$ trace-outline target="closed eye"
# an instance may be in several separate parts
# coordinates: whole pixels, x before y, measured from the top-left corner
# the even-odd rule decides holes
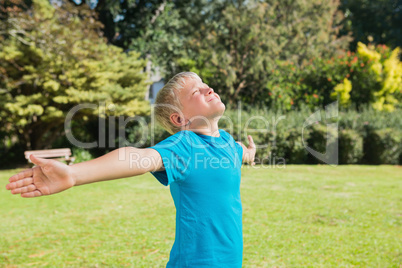
[[[197,90],[193,92],[192,95],[193,95],[200,90]]]

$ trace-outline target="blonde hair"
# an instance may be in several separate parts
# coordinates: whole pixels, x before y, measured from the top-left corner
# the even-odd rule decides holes
[[[159,91],[156,98],[155,103],[154,111],[157,122],[166,130],[171,134],[175,134],[181,130],[181,128],[173,124],[170,119],[171,114],[176,112],[180,113],[183,107],[179,99],[178,94],[184,87],[186,78],[201,79],[196,73],[192,72],[182,72],[177,74],[167,82],[163,88]]]

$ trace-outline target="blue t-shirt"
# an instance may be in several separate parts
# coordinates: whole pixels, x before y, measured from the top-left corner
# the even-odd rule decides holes
[[[165,170],[151,173],[164,185],[170,185],[170,190],[176,209],[176,235],[167,267],[195,267],[199,268],[206,267],[229,267],[234,268],[242,266],[243,241],[242,232],[242,208],[240,196],[240,189],[241,169],[243,149],[228,132],[219,129],[220,137],[214,137],[200,134],[190,131],[180,131],[152,147],[159,152],[162,158]]]

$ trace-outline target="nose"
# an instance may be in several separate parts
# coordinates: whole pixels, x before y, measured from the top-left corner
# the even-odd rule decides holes
[[[207,95],[210,95],[215,92],[214,91],[212,88],[208,88],[207,93]]]

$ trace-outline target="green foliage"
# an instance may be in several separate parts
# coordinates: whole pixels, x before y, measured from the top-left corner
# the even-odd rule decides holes
[[[227,110],[219,123],[219,127],[225,129],[237,140],[247,144],[247,135],[252,135],[257,147],[256,162],[266,164],[273,161],[289,164],[321,163],[310,155],[305,146],[309,147],[321,153],[326,151],[326,131],[325,122],[306,127],[302,132],[302,127],[306,120],[312,113],[308,110],[292,111],[282,114],[271,110],[251,108],[246,110]],[[395,164],[402,155],[393,151],[398,143],[397,138],[402,129],[402,122],[399,115],[401,111],[398,109],[392,112],[377,111],[370,107],[365,107],[360,113],[352,109],[340,111],[338,119],[339,130],[338,134],[339,150],[339,164],[384,163]],[[119,129],[115,129],[114,145],[108,144],[109,136],[106,136],[106,147],[93,149],[86,151],[73,147],[73,154],[77,157],[77,161],[88,160],[92,157],[98,157],[120,146],[133,146],[145,148],[154,145],[171,135],[157,125],[152,124],[150,115],[142,119],[145,125],[140,125],[137,120],[128,124],[123,133],[126,143],[122,143],[123,139],[119,138]],[[77,139],[83,142],[89,142],[98,141],[99,122],[91,120],[87,122],[81,121],[74,121],[72,132]],[[27,162],[23,158],[23,149],[14,147],[0,155],[1,158],[11,163],[17,159],[22,163]],[[375,143],[371,142],[374,133],[384,129],[392,129],[388,134],[396,136],[394,138],[385,135],[375,138]],[[68,147],[70,143],[63,138],[52,145],[56,147]],[[104,133],[110,133],[109,125],[107,124]],[[365,160],[367,154],[371,154],[371,161]],[[375,144],[373,149],[367,147],[368,144]],[[367,148],[363,151],[363,142]],[[371,150],[378,153],[367,153]],[[2,162],[3,167],[8,166]]]
[[[349,104],[350,106],[350,92],[352,89],[352,85],[350,81],[346,78],[345,78],[342,83],[341,83],[334,87],[334,92],[331,93],[331,97],[339,100],[340,105],[347,107]]]
[[[396,97],[398,92],[402,91],[402,63],[398,60],[399,48],[397,48],[392,51],[387,47],[383,45],[375,48],[371,45],[367,46],[359,42],[357,53],[347,53],[335,60],[327,62],[329,66],[322,68],[325,62],[319,63],[319,68],[325,69],[320,75],[326,75],[329,81],[332,85],[337,83],[331,96],[339,99],[341,103],[347,106],[353,103],[359,108],[363,105],[370,104],[377,110],[381,110],[392,111],[399,102]],[[339,83],[342,76],[344,77],[343,82]],[[350,85],[348,81],[351,81]]]
[[[342,110],[339,113],[339,127],[342,129],[351,129],[355,130],[363,135],[368,128],[372,130],[378,130],[388,128],[392,128],[402,130],[402,121],[399,116],[401,112],[400,109],[390,112],[378,111],[369,106],[364,106],[359,112],[351,108]]]
[[[290,61],[277,61],[277,65],[275,69],[272,69],[270,78],[266,85],[266,90],[260,92],[258,99],[266,106],[270,107],[272,109],[282,111],[287,111],[297,109],[301,109],[305,107],[312,109],[323,104],[324,100],[322,92],[322,88],[316,86],[309,81],[309,73],[317,71],[315,66],[309,63],[302,64],[301,66],[298,66],[294,63]]]
[[[300,128],[295,128],[283,130],[277,134],[277,139],[275,145],[272,149],[276,156],[283,157],[286,163],[299,164],[304,164],[308,162],[308,158],[309,154],[305,147],[308,143],[310,135],[310,131],[305,131],[301,133]]]
[[[338,100],[343,107],[354,107],[360,109],[369,104],[378,110],[391,111],[397,107],[402,99],[402,63],[398,60],[399,48],[393,50],[383,45],[376,46],[360,44],[357,53],[351,52],[342,53],[335,57],[325,57],[313,58],[308,62],[299,67],[294,63],[288,61],[279,63],[278,68],[270,71],[276,76],[268,82],[268,92],[259,98],[263,103],[275,109],[286,110],[297,109],[306,105],[311,108],[323,106]]]
[[[227,104],[234,105],[240,99],[245,102],[260,105],[267,105],[273,109],[291,110],[306,104],[310,107],[326,104],[338,96],[343,106],[354,104],[359,108],[361,104],[372,103],[376,109],[392,110],[402,96],[400,89],[392,75],[401,72],[394,68],[396,60],[388,60],[390,55],[382,55],[381,62],[383,71],[380,81],[374,71],[377,65],[349,52],[348,56],[343,55],[338,58],[331,56],[348,46],[351,39],[348,35],[351,31],[357,41],[365,42],[384,43],[396,47],[400,42],[400,18],[398,11],[401,7],[400,1],[394,0],[369,1],[365,0],[341,1],[270,1],[230,1],[226,0],[212,1],[179,1],[169,2],[162,0],[140,1],[111,1],[107,0],[92,4],[105,26],[104,31],[109,41],[125,49],[130,48],[140,52],[142,57],[152,60],[153,64],[165,71],[168,78],[180,71],[189,70],[196,72],[219,93]],[[341,86],[347,78],[352,84],[352,90],[348,94],[349,85]],[[355,50],[356,42],[352,41],[352,50]],[[390,65],[389,71],[385,71],[385,65]]]
[[[142,57],[152,61],[154,66],[161,67],[167,78],[181,71],[195,71],[221,95],[222,99],[230,106],[234,106],[238,100],[259,105],[268,105],[272,108],[290,110],[304,103],[311,106],[321,103],[323,97],[318,94],[320,87],[311,88],[297,79],[304,79],[281,65],[291,62],[295,70],[299,70],[311,58],[329,57],[347,46],[350,40],[348,36],[338,37],[343,15],[338,9],[340,1],[270,1],[206,1],[168,2],[163,0],[135,1],[100,1],[95,8],[105,26],[104,30],[110,42],[124,48],[129,48],[140,52]]]
[[[359,133],[354,130],[343,129],[339,133],[339,149],[338,153],[339,159],[339,164],[356,164],[361,162],[363,155],[363,137]]]
[[[292,61],[297,67],[310,58],[333,54],[340,48],[346,47],[348,38],[336,39],[336,35],[339,30],[337,24],[343,16],[337,12],[338,1],[327,2],[317,1],[294,1],[290,3],[279,1],[271,1],[261,2],[253,1],[249,3],[228,3],[222,9],[221,14],[214,22],[204,21],[199,26],[199,30],[194,32],[187,45],[183,57],[176,61],[176,68],[171,70],[170,75],[188,68],[189,59],[193,59],[191,69],[198,70],[205,75],[204,80],[218,92],[228,105],[233,105],[240,99],[248,103],[270,103],[275,101],[263,101],[269,99],[268,93],[275,90],[275,84],[282,83],[284,92],[291,86],[293,81],[285,82],[287,73],[274,71],[280,68],[281,62]],[[280,104],[275,104],[276,106],[290,108],[295,94],[285,95],[276,90],[274,96]],[[273,73],[266,71],[273,69]]]
[[[117,25],[121,31],[122,39],[126,39],[127,44],[123,47],[128,46],[129,48],[140,52],[142,56],[152,61],[153,67],[169,68],[173,63],[175,59],[179,58],[182,53],[182,47],[185,41],[185,37],[181,34],[182,30],[187,24],[180,15],[180,11],[175,7],[174,3],[165,1],[153,1],[152,5],[145,5],[147,1],[138,1],[138,3],[129,8],[124,20],[117,23]],[[136,27],[126,27],[131,23],[135,23]],[[120,40],[115,44],[121,44]]]
[[[326,148],[333,147],[335,143],[339,137],[338,133],[335,129],[328,128],[324,125],[318,123],[314,125],[309,129],[309,135],[306,143],[309,147],[318,152],[323,154],[327,153]],[[313,163],[315,164],[322,163],[322,161],[317,159],[313,155],[309,154],[308,157],[308,163]]]
[[[386,128],[388,129],[374,130],[368,130],[367,135],[364,141],[364,159],[365,163],[370,164],[401,164],[400,160],[402,152],[402,131],[394,129]]]
[[[352,32],[354,40],[351,43],[351,49],[355,50],[357,43],[360,42],[366,43],[368,41],[378,44],[386,44],[391,47],[402,47],[402,34],[401,30],[402,18],[401,13],[402,5],[402,1],[398,0],[378,0],[374,1],[368,0],[341,0],[340,9],[345,13],[344,28],[341,33]]]
[[[281,114],[270,110],[253,108],[248,111],[243,111],[239,112],[235,110],[227,110],[224,115],[232,120],[221,119],[220,127],[229,130],[236,140],[246,141],[246,134],[253,135],[254,140],[257,145],[257,151],[256,156],[261,160],[274,155],[278,158],[284,158],[287,163],[295,164],[304,163],[318,163],[318,160],[310,156],[304,146],[308,146],[321,153],[325,153],[327,129],[323,123],[314,125],[306,128],[302,131],[302,127],[308,117],[313,113],[309,110],[293,111],[282,114],[283,118],[280,119]],[[359,112],[352,110],[341,110],[337,119],[339,132],[331,134],[332,138],[338,136],[339,152],[339,164],[348,164],[363,163],[363,140],[367,135],[367,129],[379,130],[389,128],[397,132],[402,130],[402,122],[400,119],[400,109],[393,112],[377,111],[369,107],[365,107]],[[398,157],[394,155],[393,162],[397,161]]]
[[[267,70],[277,69],[280,61],[294,61],[298,66],[312,57],[319,57],[323,55],[331,55],[341,48],[347,48],[349,37],[337,38],[343,14],[337,10],[340,1],[294,1],[290,2],[276,1],[206,1],[168,2],[160,0],[154,1],[102,1],[94,8],[100,15],[101,21],[107,21],[105,30],[110,42],[125,48],[132,48],[141,52],[142,57],[152,60],[153,64],[165,71],[168,78],[180,71],[195,71],[220,94],[227,104],[234,105],[238,99],[252,103],[261,103],[271,88],[270,81],[286,77],[287,73],[275,74],[267,73]],[[277,95],[279,106],[290,107],[294,101],[289,98],[282,98]],[[117,35],[112,35],[111,31],[115,31]],[[116,18],[115,22],[110,18]]]
[[[132,42],[134,43],[146,36],[150,37],[147,41],[157,40],[151,35],[159,36],[164,32],[171,40],[170,45],[179,48],[182,41],[171,38],[181,32],[180,39],[192,32],[200,30],[199,26],[206,21],[212,22],[219,18],[224,7],[242,1],[229,1],[221,0],[215,1],[199,0],[167,2],[163,0],[136,0],[118,1],[106,0],[95,3],[88,1],[83,1],[77,5],[88,3],[99,15],[99,19],[106,26],[103,30],[108,41],[126,49]],[[337,9],[345,15],[342,21],[339,35],[343,36],[351,33],[353,37],[350,43],[350,50],[355,51],[358,42],[372,42],[376,44],[386,44],[393,48],[402,46],[401,31],[401,19],[400,12],[402,4],[400,0],[380,0],[376,1],[364,0],[341,0]],[[159,17],[164,15],[165,8],[170,11],[169,5],[173,6],[174,11],[179,13],[179,19],[167,12],[171,19],[161,21],[162,29],[157,26]],[[293,3],[283,2],[291,13],[292,3],[303,8],[303,3],[294,1]],[[187,24],[183,27],[175,28],[177,22]],[[265,1],[273,6],[276,1]],[[157,49],[161,52],[165,49],[161,46]],[[77,4],[74,0],[68,0],[72,3]],[[154,58],[163,54],[157,53]],[[319,20],[326,19],[318,16]],[[339,27],[339,22],[334,24]],[[170,57],[164,53],[164,57]],[[321,23],[313,23],[318,25]],[[128,27],[134,25],[136,27]]]
[[[368,75],[372,77],[378,83],[371,85],[370,99],[371,97],[371,103],[376,110],[383,110],[390,111],[394,110],[395,106],[399,101],[394,97],[395,92],[402,91],[402,62],[399,61],[399,47],[395,48],[392,52],[385,46],[377,46],[377,52],[372,45],[368,47],[361,43],[358,43],[358,48],[357,53],[364,61],[363,65],[368,65]],[[360,91],[358,95],[363,95]]]
[[[257,146],[256,158],[260,161],[269,158],[283,158],[287,164],[314,163],[322,163],[309,154],[304,146],[308,146],[318,152],[325,153],[327,142],[327,128],[324,122],[307,127],[302,131],[303,124],[312,112],[308,110],[286,112],[280,120],[281,114],[270,110],[253,108],[247,111],[227,110],[224,115],[228,117],[220,120],[220,127],[230,132],[235,139],[247,143],[246,135],[252,135]],[[330,137],[329,147],[334,142],[333,138],[338,136],[339,158],[339,164],[350,164],[363,163],[368,151],[363,149],[363,141],[366,145],[370,136],[366,133],[373,131],[383,131],[383,129],[391,129],[395,136],[390,142],[390,136],[383,135],[384,139],[378,137],[378,142],[385,142],[389,145],[380,144],[374,146],[386,148],[388,153],[386,157],[380,155],[387,153],[372,154],[373,158],[387,160],[375,160],[381,163],[398,164],[399,154],[395,152],[398,138],[402,129],[402,122],[399,115],[401,111],[397,110],[391,112],[377,111],[370,107],[365,107],[359,112],[352,110],[341,110],[337,119],[339,133],[329,133]]]
[[[73,148],[72,153],[72,154],[75,158],[74,164],[75,163],[79,163],[91,160],[93,157],[88,150],[87,150],[80,148]]]
[[[5,23],[1,23],[0,68],[2,78],[0,84],[0,118],[9,135],[17,135],[20,141],[28,148],[37,149],[47,147],[62,133],[64,120],[68,111],[77,104],[85,103],[102,104],[95,109],[82,109],[75,115],[77,120],[95,118],[101,113],[130,116],[149,113],[149,103],[143,99],[147,88],[146,75],[143,71],[146,61],[138,60],[139,54],[132,51],[126,54],[122,49],[107,44],[100,34],[100,24],[95,20],[93,12],[85,7],[77,8],[68,3],[60,7],[53,7],[45,0],[36,0],[28,13],[18,9],[10,13]]]

